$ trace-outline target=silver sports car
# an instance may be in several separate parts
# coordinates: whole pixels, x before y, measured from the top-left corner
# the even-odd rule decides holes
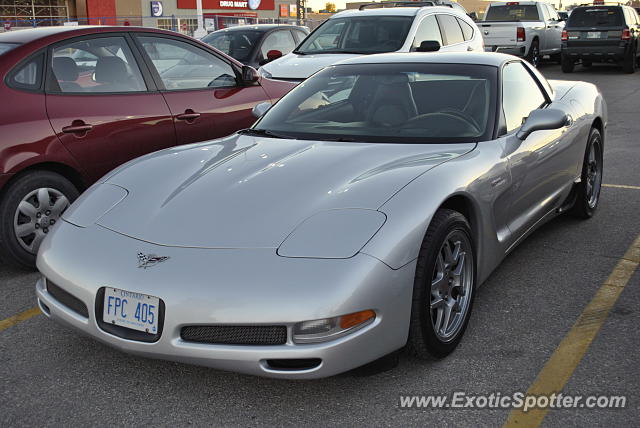
[[[264,113],[253,127],[226,138],[165,150],[136,159],[105,176],[74,203],[42,244],[36,263],[42,275],[36,286],[39,305],[48,316],[126,352],[257,375],[286,378],[314,378],[338,374],[379,359],[406,346],[422,358],[441,358],[452,352],[461,339],[470,316],[476,289],[516,245],[541,224],[566,210],[581,218],[591,217],[599,202],[607,115],[605,101],[595,86],[580,82],[548,81],[527,63],[513,56],[488,53],[414,53],[363,56],[326,68],[295,88],[274,106],[256,105],[255,114]]]

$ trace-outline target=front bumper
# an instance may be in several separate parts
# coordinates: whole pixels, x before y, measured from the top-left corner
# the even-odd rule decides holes
[[[404,346],[407,339],[415,261],[396,271],[369,255],[359,254],[350,259],[332,260],[285,258],[276,256],[275,249],[214,250],[191,248],[162,247],[127,237],[97,226],[83,229],[62,222],[40,248],[37,265],[44,276],[88,306],[88,317],[82,316],[49,293],[42,279],[35,285],[39,304],[45,315],[123,351],[148,357],[171,360],[256,375],[285,378],[316,378],[334,375],[363,365]],[[98,291],[105,285],[160,297],[166,306],[162,335],[155,343],[127,339],[100,329],[95,310]],[[181,328],[188,325],[287,325],[287,342],[283,345],[227,345],[187,342],[181,338]],[[377,313],[374,322],[346,336],[325,343],[293,344],[291,328],[297,322],[341,315],[371,308]],[[136,258],[137,252],[161,254],[172,259],[148,269],[138,269]],[[297,369],[273,367],[268,360],[319,360],[319,364],[311,368]]]

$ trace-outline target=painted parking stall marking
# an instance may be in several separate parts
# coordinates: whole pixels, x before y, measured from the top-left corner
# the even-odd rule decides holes
[[[640,236],[638,236],[617,264],[605,282],[598,290],[568,333],[562,340],[527,392],[530,396],[548,396],[561,391],[586,353],[593,340],[598,333],[609,313],[625,287],[640,264]],[[541,424],[549,409],[549,407],[532,409],[527,412],[519,409],[511,412],[503,428],[523,427],[536,427]]]
[[[640,186],[625,185],[613,184],[602,184],[602,187],[617,188],[627,189],[636,190],[640,190]]]
[[[13,326],[23,321],[25,321],[38,315],[42,313],[38,307],[34,307],[27,310],[0,321],[0,332]]]

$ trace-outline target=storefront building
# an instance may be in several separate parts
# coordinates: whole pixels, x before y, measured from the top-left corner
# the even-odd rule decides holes
[[[64,25],[122,25],[143,26],[168,29],[191,35],[197,27],[196,0],[161,0],[157,1],[141,0],[0,0],[0,31],[39,26]],[[202,0],[205,28],[210,31],[235,25],[263,23],[295,23],[298,19],[298,8],[296,0]]]
[[[263,23],[294,23],[297,19],[297,13],[296,0],[202,0],[205,30],[211,31],[236,25]],[[176,30],[190,35],[197,27],[196,0],[165,0],[163,1],[144,2],[150,8],[148,17],[143,20],[143,25],[148,26]],[[157,15],[158,2],[162,11],[162,16]]]

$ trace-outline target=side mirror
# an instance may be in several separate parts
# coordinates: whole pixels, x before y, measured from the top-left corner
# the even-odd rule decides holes
[[[517,139],[524,140],[532,133],[539,130],[547,130],[558,129],[569,124],[570,120],[569,116],[561,110],[555,109],[537,109],[532,111],[516,135]]]
[[[283,56],[283,54],[281,51],[277,50],[273,49],[275,50],[269,50],[266,55],[268,61],[272,61],[279,58]]]
[[[262,102],[258,104],[252,109],[252,114],[255,118],[259,118],[261,117],[271,108],[272,104],[269,102]]]
[[[242,67],[242,79],[244,84],[247,85],[251,85],[258,81],[259,79],[259,75],[257,71],[253,67],[247,66],[246,65]]]
[[[431,40],[427,40],[429,41],[422,41],[420,45],[416,50],[418,52],[432,52],[439,51],[441,46],[439,42],[437,41]]]

